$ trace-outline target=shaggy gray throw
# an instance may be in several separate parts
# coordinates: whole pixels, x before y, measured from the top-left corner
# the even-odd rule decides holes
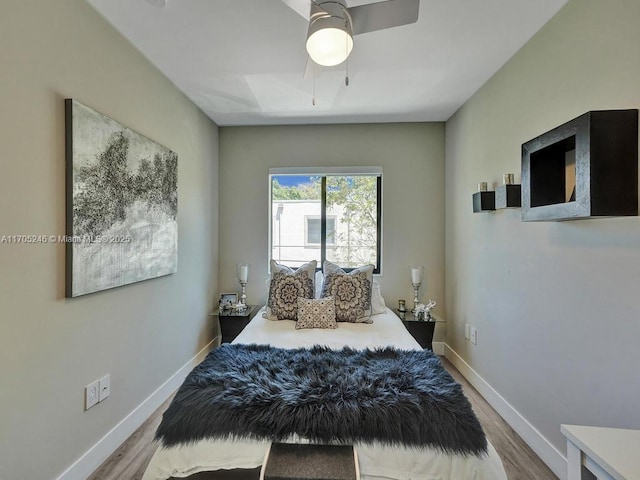
[[[438,358],[429,351],[403,351],[390,348],[360,351],[351,349],[335,350],[317,346],[310,349],[282,349],[261,345],[224,344],[211,352],[206,359],[189,374],[164,415],[155,437],[165,446],[190,443],[203,439],[224,439],[243,438],[282,441],[294,434],[318,443],[346,443],[379,442],[386,445],[427,446],[457,454],[481,454],[486,452],[487,444],[482,428],[460,386],[443,368]]]

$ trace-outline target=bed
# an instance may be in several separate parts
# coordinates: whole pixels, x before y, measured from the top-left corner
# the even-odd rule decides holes
[[[358,455],[362,480],[409,480],[413,479],[430,480],[507,480],[502,463],[493,446],[486,441],[486,452],[477,454],[458,454],[431,446],[402,445],[376,440],[353,443]],[[337,329],[295,329],[296,322],[292,320],[271,321],[265,318],[260,311],[232,344],[240,346],[260,345],[282,350],[310,349],[320,345],[332,350],[344,350],[346,346],[355,351],[372,350],[390,348],[410,352],[422,352],[421,347],[406,330],[398,317],[386,307],[383,313],[370,316],[373,323],[340,323]],[[219,471],[225,479],[224,472],[255,472],[260,466],[271,442],[265,438],[201,438],[169,446],[159,445],[144,475],[143,480],[165,480],[171,478],[204,478],[200,472]],[[291,436],[290,441],[304,442],[308,439]],[[443,369],[436,359],[437,368]]]

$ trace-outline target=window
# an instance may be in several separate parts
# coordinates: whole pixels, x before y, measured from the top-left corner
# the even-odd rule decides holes
[[[306,244],[311,245],[321,245],[321,217],[314,217],[306,216]],[[327,216],[326,221],[327,235],[326,233],[327,242],[326,240],[327,245],[335,245],[336,216]]]
[[[367,168],[324,171],[304,169],[271,169],[269,178],[270,184],[270,257],[282,264],[295,267],[314,259],[321,265],[324,260],[330,260],[347,270],[368,263],[375,264],[374,273],[381,273],[381,207],[382,173],[380,168]]]

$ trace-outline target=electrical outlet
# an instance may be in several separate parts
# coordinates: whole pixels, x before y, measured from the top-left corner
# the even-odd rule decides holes
[[[101,402],[107,398],[110,394],[110,376],[111,375],[107,374],[99,380],[99,400],[97,401]]]
[[[466,322],[464,329],[465,327],[464,333],[465,339],[469,340],[470,338],[470,325],[467,323]]]
[[[473,327],[471,327],[470,330],[470,338],[471,342],[475,345],[477,344],[477,329]]]
[[[87,410],[99,402],[99,381],[96,380],[90,384],[85,387],[85,410]]]

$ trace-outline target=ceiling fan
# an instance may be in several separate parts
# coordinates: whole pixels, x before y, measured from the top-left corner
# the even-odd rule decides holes
[[[353,36],[361,34],[417,22],[419,10],[419,0],[389,0],[357,6],[348,7],[345,0],[281,0],[288,6],[309,21],[306,46],[309,56],[316,64],[324,66],[332,66],[340,64],[347,59],[353,47]]]

